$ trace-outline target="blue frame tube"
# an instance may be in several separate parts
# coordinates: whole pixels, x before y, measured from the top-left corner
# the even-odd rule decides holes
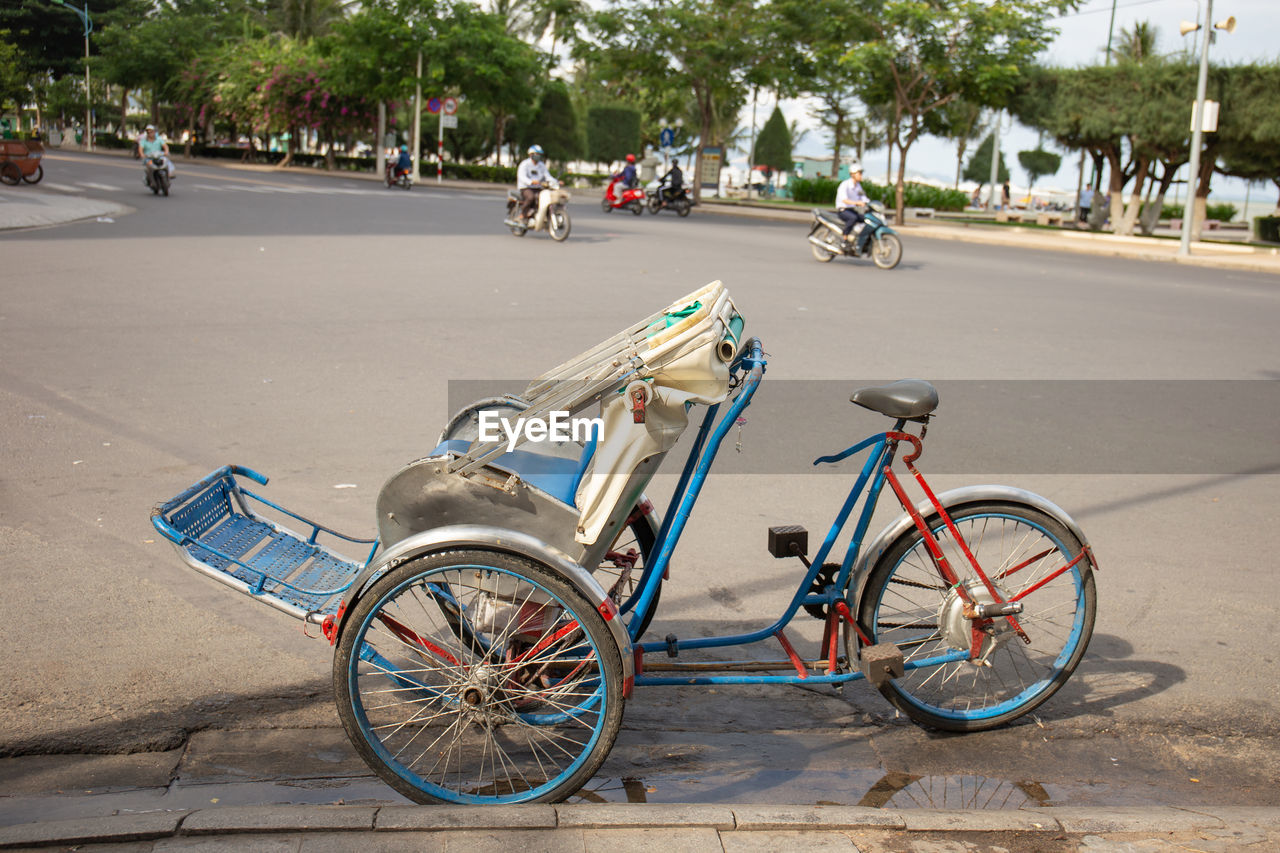
[[[658,554],[646,576],[646,580],[628,627],[628,632],[633,642],[637,641],[640,624],[645,620],[641,616],[648,613],[653,604],[655,594],[668,565],[675,546],[686,525],[711,465],[728,430],[749,403],[763,376],[766,364],[759,339],[752,339],[751,354],[741,360],[742,365],[751,364],[751,369],[742,389],[728,410],[718,422],[703,450],[680,498],[679,507],[664,520],[660,535]],[[712,413],[703,419],[705,427]]]

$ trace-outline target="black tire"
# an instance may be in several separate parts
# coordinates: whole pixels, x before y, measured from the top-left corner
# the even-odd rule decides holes
[[[553,209],[548,212],[548,232],[554,241],[562,242],[569,236],[571,228],[571,224],[569,215],[566,210],[560,209],[561,210]]]
[[[869,251],[873,261],[877,267],[887,270],[895,268],[901,260],[903,251],[900,239],[894,234],[882,234],[873,236],[870,242]]]
[[[150,173],[149,171],[147,179],[147,186],[150,188],[154,195],[158,195],[160,191],[158,177],[155,173]]]
[[[509,226],[511,232],[513,236],[520,237],[524,237],[528,229],[524,227],[520,226]]]
[[[160,193],[166,197],[169,195],[170,181],[169,177],[166,171],[162,170],[156,173],[156,181],[159,187]]]
[[[43,176],[43,170],[42,165],[38,165],[32,175],[23,175],[22,180],[29,184],[35,184],[39,183]]]
[[[814,259],[822,263],[828,263],[841,253],[840,248],[836,245],[837,237],[830,229],[823,227],[821,230],[821,239],[831,248],[827,249],[816,245],[811,242],[809,243]]]
[[[902,650],[907,663],[955,654],[956,660],[911,670],[879,687],[888,701],[918,723],[945,731],[972,732],[999,727],[1031,711],[1050,698],[1068,680],[1083,656],[1092,634],[1096,610],[1096,590],[1087,557],[1022,599],[1026,609],[1015,617],[1032,643],[1024,644],[1003,617],[977,623],[988,631],[981,650],[988,665],[976,665],[967,658],[975,620],[964,619],[958,593],[939,576],[915,527],[885,549],[872,570],[856,607],[859,625],[873,643],[892,642]],[[1006,601],[1024,592],[1076,558],[1083,545],[1060,521],[1031,506],[1011,501],[987,501],[949,511],[954,523]],[[986,602],[993,600],[935,513],[925,524],[938,535],[946,558],[964,586]],[[846,631],[846,652],[856,660],[856,638]]]
[[[658,213],[661,207],[661,199],[656,195],[649,197],[648,204],[649,212],[654,215]]]
[[[407,191],[411,190],[413,183],[412,178],[406,175],[401,178],[400,184],[403,189]]]
[[[600,767],[613,745],[623,716],[622,667],[619,650],[601,614],[566,581],[542,565],[506,553],[457,550],[426,556],[391,570],[357,601],[338,640],[332,679],[340,717],[356,750],[375,772],[398,792],[419,803],[446,802],[481,804],[561,801],[576,792]]]
[[[7,185],[17,185],[22,179],[22,173],[20,168],[17,164],[10,161],[6,161],[0,164],[0,181]]]
[[[678,200],[675,204],[675,208],[678,216],[683,217],[687,217],[691,210],[692,204],[686,200]]]
[[[603,212],[608,213],[613,209],[611,204],[607,198],[601,200],[601,207]]]
[[[643,213],[643,208],[642,204],[638,201],[634,201],[630,203],[629,208],[634,215],[638,216]]]

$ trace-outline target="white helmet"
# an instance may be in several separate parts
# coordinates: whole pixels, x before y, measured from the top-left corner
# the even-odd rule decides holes
[[[859,162],[855,162],[850,165],[849,170],[849,174],[851,175],[862,172],[862,166]]]

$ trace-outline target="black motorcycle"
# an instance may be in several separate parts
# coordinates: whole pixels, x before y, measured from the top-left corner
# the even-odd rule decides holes
[[[694,203],[683,186],[677,190],[673,190],[665,179],[657,187],[648,197],[648,208],[650,213],[656,215],[661,209],[670,209],[675,211],[680,217],[687,217]]]
[[[153,194],[163,194],[166,198],[169,194],[170,178],[164,156],[153,156],[146,159],[145,168],[145,177],[146,185],[152,190]]]

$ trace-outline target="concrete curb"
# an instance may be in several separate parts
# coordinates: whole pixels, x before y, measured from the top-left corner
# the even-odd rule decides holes
[[[344,832],[418,832],[631,830],[711,830],[730,835],[758,832],[821,832],[863,830],[945,833],[1096,834],[1138,834],[1245,829],[1252,831],[1280,829],[1280,807],[1138,808],[1055,808],[1008,810],[890,810],[843,806],[724,806],[607,804],[603,805],[429,806],[263,806],[146,813],[15,825],[0,829],[0,849],[59,845],[139,841],[184,836]]]
[[[0,231],[6,231],[39,228],[104,217],[113,217],[132,213],[134,209],[121,204],[79,197],[67,197],[31,194],[24,197],[12,192],[0,192]]]

